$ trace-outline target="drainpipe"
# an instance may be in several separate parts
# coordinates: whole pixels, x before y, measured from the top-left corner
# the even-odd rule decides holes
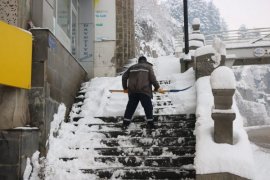
[[[188,0],[183,0],[184,8],[184,31],[185,47],[185,54],[188,54],[189,52],[189,39],[188,24]]]

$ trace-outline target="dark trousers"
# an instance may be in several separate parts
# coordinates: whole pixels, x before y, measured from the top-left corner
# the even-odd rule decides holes
[[[127,121],[131,121],[133,115],[137,107],[139,102],[140,102],[144,109],[147,120],[148,121],[153,121],[153,106],[151,101],[151,97],[145,94],[141,93],[131,93],[133,94],[129,94],[129,100],[127,104],[126,109],[124,116],[124,119]]]

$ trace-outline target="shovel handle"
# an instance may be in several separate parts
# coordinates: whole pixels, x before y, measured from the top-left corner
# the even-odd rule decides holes
[[[124,93],[124,90],[109,90],[111,93],[118,92],[120,93]]]

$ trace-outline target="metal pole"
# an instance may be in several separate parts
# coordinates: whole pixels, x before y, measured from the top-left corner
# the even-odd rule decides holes
[[[188,54],[189,52],[189,39],[188,24],[188,0],[183,0],[184,8],[184,31],[185,47],[185,54]]]

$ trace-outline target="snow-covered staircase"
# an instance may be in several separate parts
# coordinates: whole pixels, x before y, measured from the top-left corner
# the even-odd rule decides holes
[[[153,103],[154,121],[157,129],[147,129],[142,107],[138,107],[132,122],[128,128],[124,130],[122,128],[123,114],[127,100],[127,95],[120,93],[108,93],[109,88],[120,89],[118,84],[122,79],[120,77],[110,78],[95,79],[90,82],[84,83],[78,93],[70,115],[70,122],[62,123],[57,136],[53,140],[47,159],[45,176],[55,180],[59,177],[66,179],[164,179],[195,179],[196,172],[194,167],[195,145],[195,137],[193,133],[196,119],[192,109],[192,102],[196,99],[190,99],[195,93],[195,89],[189,89],[186,93],[176,94],[154,94]],[[162,88],[167,89],[173,88],[180,89],[189,85],[193,79],[193,74],[184,74],[183,76],[177,75],[159,82]],[[178,85],[180,80],[182,87]],[[184,111],[185,108],[190,111]]]
[[[94,150],[99,154],[95,157],[95,161],[104,163],[105,167],[90,167],[86,169],[79,169],[83,172],[97,175],[99,178],[140,179],[195,179],[195,172],[193,164],[195,149],[195,140],[193,132],[195,121],[194,115],[165,115],[155,116],[157,129],[153,130],[146,129],[146,125],[144,117],[136,117],[130,128],[124,131],[121,129],[122,117],[98,117],[104,121],[104,123],[98,124],[88,124],[88,126],[98,126],[98,129],[94,133],[103,133],[107,138],[100,139],[101,147],[95,147]],[[111,131],[106,129],[113,127],[118,130]]]

